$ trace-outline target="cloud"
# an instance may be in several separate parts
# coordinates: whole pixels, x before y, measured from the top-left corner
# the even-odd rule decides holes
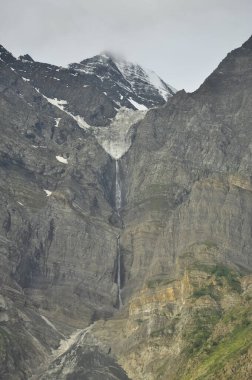
[[[248,0],[240,0],[239,5],[236,0],[132,0],[31,0],[0,0],[1,9],[0,20],[0,31],[3,44],[15,54],[30,53],[35,59],[63,65],[74,61],[78,61],[104,50],[110,50],[115,51],[156,71],[166,80],[178,88],[195,89],[214,68],[229,50],[238,46],[249,37],[251,21],[252,3]]]

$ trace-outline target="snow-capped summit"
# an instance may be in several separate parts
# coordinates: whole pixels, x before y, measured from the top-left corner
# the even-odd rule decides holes
[[[127,110],[141,112],[141,117],[148,109],[162,106],[177,91],[167,84],[155,73],[145,69],[137,64],[129,62],[124,58],[106,51],[100,54],[77,63],[72,63],[66,68],[60,67],[46,63],[36,62],[27,54],[16,58],[2,46],[0,46],[0,65],[5,65],[10,70],[20,76],[20,80],[34,89],[45,99],[51,99],[51,104],[63,106],[64,112],[73,116],[75,121],[83,120],[88,125],[94,127],[106,127],[113,123],[118,112],[118,120],[125,122],[128,114]]]
[[[105,51],[98,55],[84,60],[79,63],[74,63],[68,66],[78,72],[93,78],[98,82],[97,86],[105,89],[106,94],[112,98],[119,107],[125,106],[124,107],[143,110],[162,105],[177,91],[173,87],[165,83],[155,72],[145,69],[139,65],[128,61],[125,59],[112,53]]]
[[[137,92],[138,92],[144,89],[146,92],[151,89],[156,89],[159,93],[164,99],[165,101],[177,91],[171,86],[167,84],[153,71],[146,69],[142,68],[140,65],[129,62],[123,59],[118,59],[114,62],[125,78],[130,83],[132,88]]]

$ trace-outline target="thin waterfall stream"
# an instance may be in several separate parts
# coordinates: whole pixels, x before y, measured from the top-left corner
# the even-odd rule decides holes
[[[120,211],[122,204],[122,196],[121,185],[120,176],[119,165],[118,160],[115,160],[116,171],[115,182],[115,204],[117,213],[120,218]],[[117,276],[118,296],[118,300],[119,310],[123,305],[121,295],[121,262],[120,241],[120,235],[118,235],[117,238]]]
[[[119,310],[123,305],[121,295],[121,262],[120,245],[120,235],[118,235],[117,238],[117,276],[118,294],[118,300]]]
[[[119,169],[119,165],[118,160],[115,160],[116,166],[116,189],[115,193],[116,199],[115,205],[116,203],[116,208],[118,215],[120,215],[121,201],[122,201],[121,192],[120,176]]]

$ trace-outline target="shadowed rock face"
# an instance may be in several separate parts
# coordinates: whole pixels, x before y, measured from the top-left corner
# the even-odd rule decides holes
[[[196,92],[189,94],[180,91],[164,108],[149,111],[146,117],[139,125],[133,145],[123,160],[128,173],[125,177],[125,196],[127,203],[125,210],[125,244],[132,253],[134,261],[142,251],[141,265],[133,265],[129,271],[139,282],[139,275],[148,278],[152,274],[173,272],[178,258],[184,252],[193,244],[205,241],[211,241],[218,245],[222,253],[221,259],[251,271],[251,232],[249,226],[251,222],[251,151],[252,131],[251,127],[252,55],[251,44],[250,40],[240,48],[231,52],[213,73]],[[136,242],[132,241],[132,230],[137,232]],[[134,253],[133,244],[137,244],[138,255]]]
[[[0,227],[0,279],[1,283],[0,316],[0,377],[4,379],[50,378],[55,379],[104,378],[131,379],[199,379],[226,378],[234,366],[241,379],[250,379],[251,339],[245,345],[243,336],[251,337],[251,291],[252,155],[252,41],[251,37],[242,47],[231,52],[196,92],[190,94],[180,91],[161,107],[149,110],[144,118],[131,128],[127,137],[132,139],[131,147],[119,161],[121,197],[119,218],[116,208],[116,161],[107,154],[92,129],[81,128],[71,115],[78,115],[95,128],[109,125],[117,113],[116,98],[104,94],[96,76],[77,73],[76,68],[62,69],[50,65],[33,62],[32,57],[24,56],[17,60],[1,47],[0,76],[1,139],[0,144]],[[124,306],[118,312],[117,258],[120,250],[121,295]],[[50,103],[46,98],[65,100],[65,111]],[[223,362],[216,362],[215,357],[223,357]],[[135,84],[130,71],[128,79]]]
[[[107,316],[113,313],[117,290],[113,280],[113,271],[116,254],[116,229],[107,221],[113,212],[113,179],[115,174],[112,159],[108,156],[89,132],[81,129],[73,119],[46,101],[34,88],[7,65],[1,63],[1,179],[1,287],[1,292],[10,310],[2,319],[9,318],[1,331],[3,335],[1,352],[9,352],[5,359],[1,361],[1,378],[21,378],[21,373],[29,373],[33,356],[39,363],[59,339],[60,335],[52,330],[52,337],[57,338],[52,345],[31,331],[37,326],[42,336],[45,324],[39,316],[38,309],[42,307],[47,317],[52,312],[59,316],[63,334],[68,334],[69,329],[66,325],[84,327],[93,319],[93,314]],[[21,356],[19,352],[19,341],[26,347]],[[60,117],[60,126],[56,128],[56,122]],[[17,354],[11,353],[10,347],[17,351]],[[11,340],[14,335],[15,343]]]

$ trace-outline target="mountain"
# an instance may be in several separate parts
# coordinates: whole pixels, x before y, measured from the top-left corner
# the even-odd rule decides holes
[[[34,90],[51,104],[70,116],[83,129],[91,129],[103,147],[113,158],[119,158],[125,153],[131,144],[131,127],[143,117],[149,108],[154,108],[162,105],[175,94],[176,90],[170,87],[153,72],[145,70],[138,65],[114,58],[107,53],[83,61],[79,64],[70,64],[68,69],[44,63],[36,62],[27,54],[17,59],[1,45],[0,54],[2,64],[6,64],[11,70],[21,77],[24,82],[29,83]]]
[[[82,61],[78,64],[71,64],[69,67],[90,77],[94,77],[100,80],[99,87],[106,89],[107,93],[112,96],[118,106],[124,106],[128,108],[132,108],[132,105],[137,109],[143,110],[164,104],[170,97],[176,93],[176,90],[172,87],[168,85],[153,71],[143,69],[141,66],[128,62],[124,59],[116,57],[112,54],[108,52],[104,52],[104,53]]]
[[[7,64],[18,73],[22,76],[23,80],[28,81],[44,95],[51,99],[55,99],[64,100],[67,104],[68,111],[77,116],[83,117],[88,124],[94,126],[102,126],[110,124],[111,118],[115,117],[117,111],[123,107],[135,110],[137,109],[144,110],[162,105],[177,91],[174,88],[168,85],[153,72],[144,70],[141,66],[133,64],[124,60],[115,59],[108,55],[102,54],[78,63],[70,64],[68,68],[64,68],[44,63],[36,62],[28,55],[20,56],[18,60],[1,45],[0,50],[1,61]]]
[[[195,93],[178,92],[166,101],[160,95],[175,92],[167,85],[152,79],[146,71],[106,53],[63,68],[35,62],[27,55],[17,59],[1,47],[0,66],[1,121],[0,162],[1,211],[0,256],[0,378],[5,379],[114,379],[151,380],[250,379],[252,356],[252,263],[251,259],[252,191],[251,145],[252,141],[252,38],[228,55]],[[134,107],[130,99],[148,108]]]

